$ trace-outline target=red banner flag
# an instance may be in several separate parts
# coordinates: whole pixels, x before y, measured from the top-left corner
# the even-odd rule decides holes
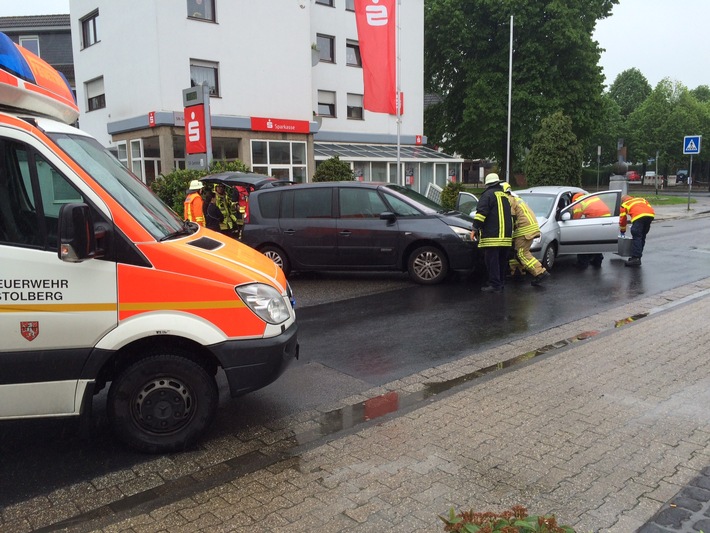
[[[397,91],[396,82],[396,0],[355,0],[355,10],[359,44],[363,69],[364,91],[363,106],[366,110],[397,115],[396,98]]]

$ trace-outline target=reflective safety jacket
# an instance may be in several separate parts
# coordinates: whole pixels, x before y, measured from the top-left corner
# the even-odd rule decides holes
[[[487,187],[479,199],[474,219],[473,227],[481,232],[478,248],[493,247],[512,247],[513,220],[509,196],[504,192],[498,183]]]
[[[632,223],[643,217],[655,218],[655,212],[650,204],[643,198],[630,198],[621,204],[619,221],[620,231],[625,233],[627,224],[627,216],[630,217]]]
[[[597,196],[590,197],[584,198],[574,207],[573,216],[574,219],[585,218],[598,218],[611,216],[611,211],[605,202]]]
[[[514,196],[508,196],[511,206],[511,211],[514,221],[514,227],[512,235],[513,238],[520,237],[524,237],[529,240],[540,236],[540,229],[535,215],[526,203],[521,198]]]
[[[220,223],[220,230],[229,230],[233,229],[236,222],[236,217],[233,212],[231,202],[225,193],[224,195],[215,194],[216,200],[216,205],[224,217]]]
[[[203,200],[198,190],[188,194],[184,202],[184,219],[190,221],[194,222],[201,226],[205,226],[205,219],[203,211]]]

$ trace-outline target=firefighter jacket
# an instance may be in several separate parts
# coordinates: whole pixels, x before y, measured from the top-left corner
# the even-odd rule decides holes
[[[203,212],[203,200],[199,192],[200,191],[194,191],[188,194],[184,202],[184,219],[190,221],[194,222],[201,226],[205,226],[205,220]]]
[[[226,195],[215,194],[217,207],[224,217],[220,223],[220,230],[232,230],[236,222],[236,217],[233,212],[231,201]]]
[[[521,198],[514,196],[508,196],[511,206],[511,211],[513,218],[513,231],[512,238],[524,237],[528,240],[536,238],[540,235],[540,229],[535,215],[526,203]]]
[[[586,218],[598,218],[611,216],[611,212],[609,208],[603,200],[597,196],[590,197],[584,198],[575,206],[573,213],[573,219]]]
[[[492,184],[485,190],[479,199],[473,225],[474,229],[480,230],[479,248],[492,247],[512,247],[513,219],[511,212],[511,206],[508,195],[504,192],[499,184]]]
[[[630,217],[632,223],[643,217],[649,217],[654,218],[655,212],[649,203],[643,198],[636,198],[632,197],[622,202],[620,211],[619,226],[622,233],[626,232],[627,220],[627,216]]]

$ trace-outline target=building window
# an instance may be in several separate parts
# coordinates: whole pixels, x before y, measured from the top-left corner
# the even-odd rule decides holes
[[[358,94],[347,94],[347,119],[362,120],[363,118],[363,96]]]
[[[350,11],[354,11],[355,9],[354,4],[354,0],[346,0],[345,5],[346,10]]]
[[[19,36],[19,45],[37,55],[40,56],[39,42],[39,38],[36,36]]]
[[[187,17],[192,18],[215,22],[215,17],[214,0],[187,0]]]
[[[104,87],[104,81],[103,77],[100,77],[85,83],[85,90],[87,101],[87,107],[88,111],[92,111],[106,107]]]
[[[335,63],[334,42],[334,37],[332,36],[317,34],[317,46],[320,52],[320,61]]]
[[[218,63],[193,59],[190,59],[190,65],[191,87],[199,86],[206,82],[209,87],[209,92],[210,96],[218,97],[220,93],[219,90],[219,67]]]
[[[334,6],[333,0],[316,0],[315,3],[318,4],[327,6],[332,7]]]
[[[84,49],[98,42],[98,23],[99,11],[96,10],[80,20],[82,33],[82,45]]]
[[[362,67],[362,63],[359,45],[357,41],[346,40],[346,65],[351,66]]]
[[[253,172],[272,176],[277,178],[303,182],[307,181],[307,162],[306,143],[298,141],[275,141],[251,140],[252,166]]]
[[[326,117],[336,117],[336,97],[335,92],[331,91],[324,91],[318,90],[318,115]]]

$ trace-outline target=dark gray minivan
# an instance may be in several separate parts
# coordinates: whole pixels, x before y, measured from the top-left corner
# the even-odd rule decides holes
[[[248,214],[241,241],[266,254],[288,274],[293,271],[384,270],[406,271],[415,282],[423,284],[441,283],[450,271],[472,271],[476,262],[477,249],[471,238],[472,218],[457,211],[446,211],[439,205],[416,192],[398,185],[372,182],[345,181],[301,184],[290,187],[257,190],[250,195]]]

